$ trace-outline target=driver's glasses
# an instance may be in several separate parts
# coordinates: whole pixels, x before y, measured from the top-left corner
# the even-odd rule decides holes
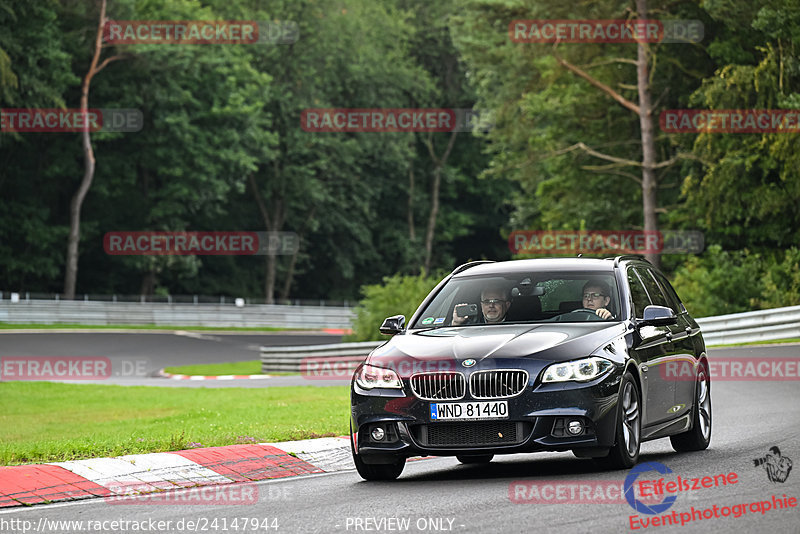
[[[505,299],[488,299],[486,300],[481,300],[481,304],[488,306],[494,305],[498,306],[507,301],[503,300]]]
[[[586,300],[591,300],[598,299],[605,296],[605,295],[595,292],[591,292],[593,293],[584,293],[583,295],[583,299]]]

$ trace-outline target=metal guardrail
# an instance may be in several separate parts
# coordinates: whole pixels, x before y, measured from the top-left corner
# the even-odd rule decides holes
[[[62,295],[57,293],[17,292],[5,290],[0,290],[0,302],[7,300],[13,303],[32,300],[45,301],[77,300],[84,301],[151,303],[182,304],[208,304],[235,305],[236,301],[242,301],[247,305],[256,305],[267,304],[264,298],[245,297],[245,298],[220,295],[213,296],[196,294],[192,295],[180,294],[175,295],[169,294],[165,295],[95,294],[79,294],[73,299],[65,299]],[[310,306],[352,307],[349,300],[301,299],[275,299],[271,304],[277,305]]]
[[[359,364],[364,361],[368,354],[375,348],[385,343],[381,342],[361,342],[306,346],[264,346],[260,347],[262,373],[277,372],[288,372],[313,371],[329,362],[339,371],[348,370],[351,374]]]
[[[800,306],[792,306],[765,310],[709,317],[697,319],[707,346],[775,340],[800,337]]]
[[[744,343],[765,340],[773,340],[800,337],[800,306],[773,309],[709,317],[697,319],[707,346],[714,346],[735,343]],[[366,357],[371,351],[384,342],[362,342],[309,346],[279,347],[261,347],[262,372],[301,372],[301,362],[308,359],[323,361],[330,360],[331,366],[335,364],[338,372],[344,369],[354,370]]]
[[[337,307],[280,305],[247,305],[240,307],[230,304],[182,304],[87,301],[21,300],[17,302],[2,300],[0,304],[0,322],[13,323],[107,325],[205,326],[214,327],[265,327],[317,329],[325,328],[338,329],[350,329],[355,315],[352,308]]]

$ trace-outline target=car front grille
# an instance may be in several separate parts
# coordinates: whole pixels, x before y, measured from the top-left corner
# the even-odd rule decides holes
[[[474,422],[438,423],[410,426],[413,437],[423,446],[430,447],[476,447],[517,444],[523,442],[526,436],[532,429],[532,424],[527,422],[499,421],[478,421]]]
[[[454,372],[435,372],[431,373],[421,373],[413,375],[410,380],[410,384],[413,392],[418,398],[425,400],[454,400],[463,398],[465,394],[466,382],[463,374]]]
[[[528,383],[528,373],[524,370],[489,370],[485,371],[477,371],[470,376],[470,391],[473,398],[480,399],[491,399],[512,397],[522,392]]]

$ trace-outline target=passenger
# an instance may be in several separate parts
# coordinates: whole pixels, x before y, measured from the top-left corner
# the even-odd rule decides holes
[[[484,322],[488,324],[494,324],[503,322],[510,306],[509,293],[508,288],[496,285],[485,287],[481,293],[481,309],[483,313]],[[470,321],[470,317],[462,317],[457,315],[456,310],[460,304],[454,307],[451,324],[455,326],[466,324],[469,322],[475,322],[476,319]]]

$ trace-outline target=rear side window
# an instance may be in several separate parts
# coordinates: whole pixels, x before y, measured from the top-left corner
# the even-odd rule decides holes
[[[686,310],[676,292],[664,275],[655,271],[651,271],[651,274],[655,277],[671,305],[670,307],[678,314],[686,311]]]
[[[628,285],[629,285],[633,302],[633,313],[636,318],[643,318],[643,312],[646,306],[650,305],[651,303],[646,291],[635,271],[632,267],[627,270]]]
[[[666,307],[672,307],[662,292],[662,291],[655,279],[649,274],[651,270],[643,268],[636,268],[637,271],[648,293],[653,304]]]

